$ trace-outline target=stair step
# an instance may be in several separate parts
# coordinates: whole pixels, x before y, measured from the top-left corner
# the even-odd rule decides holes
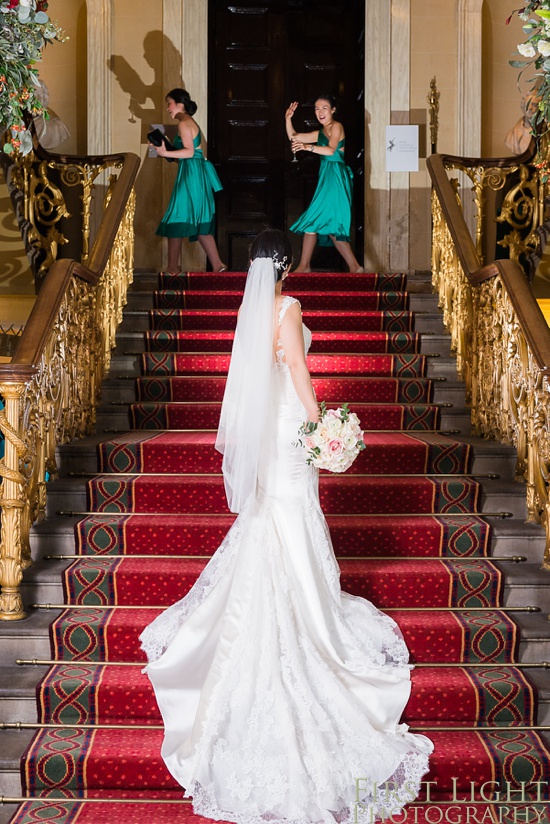
[[[127,571],[128,581],[134,581],[132,591],[140,584],[136,570],[146,562],[142,559],[133,561],[131,555],[119,560],[93,556],[84,557],[80,560],[39,560],[26,574],[21,589],[25,603],[46,603],[59,604],[67,601],[62,580],[64,571],[70,567],[87,569],[116,566],[119,575],[125,573],[124,564],[131,566],[133,572]],[[550,584],[550,572],[540,569],[540,562],[525,562],[518,564],[494,562],[503,574],[502,607],[518,607],[535,606],[545,611],[548,607],[548,588]],[[437,605],[434,599],[436,585],[444,598],[440,605],[447,605],[447,591],[451,582],[438,581],[436,573],[453,569],[452,565],[445,562],[429,561],[415,562],[411,559],[407,560],[377,562],[382,565],[386,575],[392,573],[400,588],[402,601],[393,605],[414,606],[408,595],[413,578],[418,584],[417,605]],[[165,592],[162,596],[166,601],[153,600],[154,605],[160,603],[168,605],[184,595],[187,590],[188,582],[193,582],[207,561],[196,561],[192,556],[188,559],[174,559],[156,558],[154,571],[149,574],[152,592],[153,583],[159,592],[168,585],[162,582],[175,570],[174,575],[181,574],[182,592]],[[385,604],[375,592],[377,581],[385,578],[381,572],[378,578],[373,578],[376,562],[375,558],[362,564],[366,571],[361,573],[361,584],[357,580],[357,575],[354,571],[358,564],[342,558],[340,564],[342,571],[342,587],[347,591],[368,598],[382,608]],[[124,601],[124,577],[117,587],[119,594],[119,603],[134,603],[134,601]],[[426,603],[424,596],[428,592],[423,580],[424,575],[433,585]],[[140,596],[135,605],[145,604],[150,590]],[[483,558],[475,566],[477,574],[483,570]],[[110,579],[107,575],[105,581],[100,582],[102,592]],[[456,567],[464,572],[468,567],[465,562]],[[97,600],[92,593],[86,603],[93,603]],[[464,606],[471,606],[472,602],[464,602]]]
[[[120,402],[131,403],[137,400],[135,385],[132,376],[121,378],[115,370],[111,367],[110,377],[103,382],[101,396],[102,405],[108,405],[112,402]],[[433,403],[451,403],[455,406],[464,407],[464,384],[455,379],[434,383]]]
[[[128,406],[105,405],[98,407],[96,414],[96,433],[101,434],[115,431],[120,432],[129,431],[129,424]],[[451,430],[457,430],[461,436],[469,436],[471,432],[471,415],[469,409],[457,407],[446,408],[442,407],[440,411],[440,418],[439,429],[444,432]]]
[[[160,793],[162,798],[172,791],[174,797],[181,797],[181,788],[169,775],[161,759],[162,730],[151,730],[141,729],[120,731],[103,729],[97,730],[92,738],[82,736],[82,748],[75,739],[75,727],[66,729],[66,734],[77,749],[71,753],[72,758],[81,762],[83,775],[78,777],[84,781],[92,797],[119,797],[124,790],[126,797],[143,797],[143,791]],[[486,731],[480,733],[459,731],[447,732],[429,732],[435,744],[435,750],[430,760],[432,777],[437,780],[438,792],[451,791],[450,778],[453,774],[453,764],[457,752],[461,752],[461,765],[465,770],[459,774],[457,788],[462,792],[470,790],[469,778],[471,770],[475,769],[481,783],[492,780],[494,769],[491,753],[491,733]],[[33,756],[36,757],[36,748],[44,744],[50,750],[51,733],[42,731],[33,747]],[[122,761],[109,760],[108,753],[117,751],[119,743],[124,746],[125,757]],[[149,768],[145,776],[138,768],[138,764],[148,763]],[[59,766],[65,766],[65,758],[61,749],[61,754],[56,756]],[[506,734],[501,730],[498,736],[501,740]],[[51,755],[52,767],[55,756]],[[508,735],[513,736],[513,728]],[[64,734],[60,730],[59,739]],[[68,779],[72,772],[67,771]]]
[[[122,376],[133,376],[137,377],[142,375],[142,355],[119,355],[115,353],[111,359],[110,374],[117,377]],[[456,380],[456,363],[454,358],[449,357],[427,358],[426,378],[440,378],[444,377],[448,380]],[[315,361],[320,359],[315,356],[309,356],[309,362],[312,375],[319,374],[315,368]],[[328,374],[342,374],[336,365],[336,371]],[[226,359],[229,360],[229,352],[226,352]],[[345,351],[341,354],[346,355]]]
[[[3,625],[0,634],[0,665],[12,665],[17,658],[47,660],[51,658],[49,627],[55,617],[62,613],[58,610],[29,610],[28,616],[25,620]],[[539,663],[543,661],[550,661],[550,625],[546,613],[514,613],[514,621],[520,629],[517,661],[527,663]],[[154,610],[153,612],[147,620],[153,620]],[[122,660],[132,660],[127,656]]]
[[[501,480],[513,480],[515,472],[516,454],[514,449],[506,445],[473,436],[454,435],[449,437],[453,441],[470,445],[473,458],[469,471],[473,474],[497,474]],[[59,447],[57,453],[58,468],[61,476],[67,476],[72,473],[99,474],[98,463],[98,448],[100,444],[112,442],[115,437],[118,444],[124,444],[125,434],[117,435],[105,433],[88,437]],[[157,442],[160,446],[164,441],[171,442],[169,433],[157,433],[153,430],[144,430],[143,433],[135,431],[127,436],[130,444],[140,441],[144,443],[150,441],[150,446]],[[411,431],[401,434],[401,441],[412,443],[432,442],[436,444],[441,440],[440,436],[427,434],[423,436],[422,432]],[[197,439],[208,447],[212,446],[215,434],[198,431],[181,433],[182,441],[191,444]],[[375,433],[365,435],[366,443],[382,450],[386,449],[385,442],[392,437],[390,433]],[[368,472],[368,468],[363,467],[360,455],[355,471]],[[191,471],[183,468],[175,471]],[[525,490],[519,483],[518,488]],[[369,445],[369,461],[371,452]],[[159,469],[150,469],[155,472]],[[207,471],[220,471],[216,469]]]
[[[511,512],[512,516],[519,519],[526,519],[526,512],[525,491],[523,485],[507,483],[500,481],[487,480],[483,482],[483,487],[479,509],[480,513]],[[47,517],[54,517],[61,511],[73,511],[80,512],[89,510],[86,492],[86,484],[82,479],[70,478],[60,478],[59,480],[51,481],[48,486]],[[221,485],[221,476],[218,481]]]
[[[414,293],[409,295],[409,306],[411,311],[423,313],[429,312],[436,315],[438,308],[438,297],[433,294]],[[129,291],[127,304],[128,308],[131,312],[148,311],[154,308],[154,293],[149,292]],[[294,290],[294,294],[300,299],[303,304],[304,309],[313,308],[311,304],[308,307],[307,297],[304,297],[300,290]],[[235,293],[234,303],[237,308],[240,302],[240,297],[238,293]]]
[[[91,712],[85,719],[86,724],[96,720],[102,723],[123,723],[119,708],[113,706],[111,699],[122,691],[131,708],[131,719],[138,724],[160,724],[160,714],[155,704],[151,685],[146,675],[142,673],[139,667],[132,668],[111,666],[100,668],[77,665],[72,671],[72,664],[58,666],[57,670],[63,678],[69,679],[73,675],[103,672],[99,688],[110,697],[101,704],[99,717]],[[35,723],[37,716],[36,686],[50,670],[49,666],[14,666],[4,666],[0,672],[0,699],[2,710],[0,721],[8,723]],[[415,668],[412,673],[412,708],[403,718],[409,724],[416,723],[415,708],[421,695],[428,707],[432,693],[440,694],[448,689],[451,705],[456,703],[451,698],[457,687],[456,669],[452,668]],[[533,722],[544,727],[550,720],[550,676],[542,669],[521,669],[515,671],[522,673],[535,688],[539,697],[538,711]],[[459,700],[452,708],[457,712],[455,719],[469,725],[476,724],[475,707],[472,703],[473,688],[466,683]],[[62,709],[61,715],[54,715],[56,721],[62,720],[66,723],[75,723],[75,718]],[[432,702],[436,713],[433,718],[427,715],[424,723],[436,723],[438,708],[442,707],[439,699]],[[495,670],[499,674],[514,671],[512,665]],[[460,670],[460,680],[467,673],[476,674],[476,669]],[[461,713],[464,702],[466,691],[469,702]],[[506,716],[500,719],[500,724],[505,725],[507,720]],[[518,718],[515,723],[528,723],[524,719]],[[52,716],[42,717],[50,721]]]
[[[0,627],[0,666],[11,665],[19,658],[32,659],[51,659],[51,649],[49,631],[50,624],[53,618],[61,612],[29,609],[26,618],[20,621],[12,622],[4,622]]]
[[[129,308],[125,310],[123,320],[119,328],[119,333],[141,331],[146,332],[150,327],[149,312],[152,307],[140,310],[133,310]],[[441,335],[445,335],[445,328],[443,324],[442,317],[438,311],[424,311],[415,315],[414,322],[414,331],[421,333],[429,333]]]
[[[117,334],[114,356],[122,357],[128,352],[132,353],[150,351],[157,351],[161,349],[154,341],[148,342],[143,332],[128,332],[122,331]],[[444,334],[422,335],[419,352],[423,354],[437,354],[444,357],[450,357],[450,336]],[[316,332],[313,338],[313,351],[318,352],[323,351],[320,345],[321,333]],[[339,351],[346,351],[346,335],[336,336]],[[232,334],[225,344],[225,337],[222,344],[218,344],[218,348],[229,350],[232,344]],[[193,345],[196,350],[211,349],[210,345],[205,343],[201,349],[199,341]],[[363,351],[369,351],[369,344],[365,343]],[[167,343],[162,348],[167,352]],[[180,350],[184,350],[184,345],[180,345]]]
[[[509,556],[520,555],[526,557],[530,563],[539,564],[544,552],[545,540],[544,530],[541,526],[527,523],[520,519],[505,519],[489,518],[492,536],[491,547],[491,556]],[[76,517],[52,517],[34,524],[31,534],[31,545],[33,556],[36,560],[40,560],[44,554],[75,554],[75,525],[82,519]],[[223,536],[220,532],[214,540],[216,546]],[[329,519],[330,524],[334,525],[335,521]],[[181,529],[185,528],[182,524]]]
[[[1,794],[7,797],[21,797],[21,783],[20,760],[31,741],[34,735],[34,730],[0,730],[0,780]],[[0,805],[1,812],[4,805]]]

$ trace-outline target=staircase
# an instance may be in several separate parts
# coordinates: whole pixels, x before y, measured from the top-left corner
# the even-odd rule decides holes
[[[0,794],[8,798],[58,796],[56,805],[34,802],[0,807],[0,821],[115,822],[122,813],[128,821],[205,821],[194,816],[160,759],[160,718],[143,666],[137,636],[160,610],[187,592],[235,519],[226,509],[218,454],[213,447],[234,325],[244,281],[241,273],[156,277],[136,274],[97,419],[97,435],[60,449],[60,478],[48,485],[48,518],[34,527],[34,566],[27,574],[23,589],[26,604],[39,604],[24,622],[0,625],[0,720],[6,724],[38,722],[51,727],[0,730]],[[318,398],[332,404],[348,401],[363,423],[367,446],[347,475],[321,477],[321,498],[341,567],[343,588],[389,610],[401,627],[416,666],[405,722],[432,738],[436,746],[428,779],[437,782],[432,798],[448,802],[454,778],[460,793],[470,793],[470,783],[550,781],[549,737],[532,726],[550,726],[550,676],[540,662],[550,661],[549,575],[539,569],[544,547],[543,530],[525,522],[525,489],[513,481],[515,457],[511,447],[470,437],[469,415],[428,276],[315,274],[290,276],[285,290],[301,300],[305,322],[314,332],[309,364]]]

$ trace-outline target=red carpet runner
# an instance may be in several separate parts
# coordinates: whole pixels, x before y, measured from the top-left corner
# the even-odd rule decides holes
[[[523,782],[550,781],[550,756],[537,732],[521,728],[536,723],[536,693],[521,669],[514,666],[519,641],[517,627],[501,606],[503,575],[490,559],[491,531],[479,512],[480,485],[467,475],[471,461],[469,446],[436,433],[441,419],[411,315],[404,275],[328,275],[290,276],[287,290],[301,299],[305,321],[315,333],[309,363],[318,397],[334,404],[348,400],[363,421],[366,449],[346,476],[322,476],[320,484],[322,502],[342,569],[342,588],[393,610],[417,666],[404,720],[414,728],[441,727],[428,733],[436,745],[429,776],[432,796],[445,811],[454,791],[462,798],[478,797],[483,782],[516,788]],[[67,608],[51,627],[52,657],[59,662],[45,675],[37,691],[39,721],[57,726],[37,732],[22,763],[23,792],[29,796],[60,799],[54,804],[26,802],[13,817],[13,824],[36,822],[143,822],[198,822],[188,804],[172,803],[183,795],[160,760],[161,721],[148,680],[142,673],[138,635],[160,609],[186,594],[234,520],[226,508],[218,454],[213,448],[235,320],[245,277],[240,273],[192,274],[160,279],[134,402],[129,408],[131,433],[105,440],[98,452],[98,475],[88,483],[89,514],[76,526],[75,545],[79,557],[63,573]],[[498,808],[490,804],[473,807],[472,821],[498,821]],[[410,822],[440,824],[424,807],[410,808]],[[357,822],[369,820],[358,811]]]

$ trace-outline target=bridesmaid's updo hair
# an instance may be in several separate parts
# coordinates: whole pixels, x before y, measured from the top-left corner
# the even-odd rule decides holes
[[[315,103],[319,100],[325,100],[329,103],[331,108],[337,109],[338,105],[335,96],[329,93],[322,93],[315,96]]]
[[[258,234],[249,247],[249,257],[251,261],[257,258],[265,257],[273,259],[275,268],[277,272],[277,282],[281,280],[284,274],[292,264],[293,256],[292,247],[289,239],[282,231],[275,229],[267,228]]]
[[[170,98],[176,103],[185,105],[185,112],[192,117],[198,109],[196,102],[191,99],[189,93],[185,90],[181,88],[176,88],[169,91],[165,98]]]

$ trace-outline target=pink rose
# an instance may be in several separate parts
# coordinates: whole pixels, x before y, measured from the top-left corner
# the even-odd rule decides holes
[[[328,444],[328,450],[331,455],[336,456],[341,455],[344,449],[343,441],[339,438],[335,438],[330,440]]]
[[[331,419],[336,418],[340,421],[340,415],[338,414],[338,410],[332,409],[328,409],[324,416],[325,419]]]

